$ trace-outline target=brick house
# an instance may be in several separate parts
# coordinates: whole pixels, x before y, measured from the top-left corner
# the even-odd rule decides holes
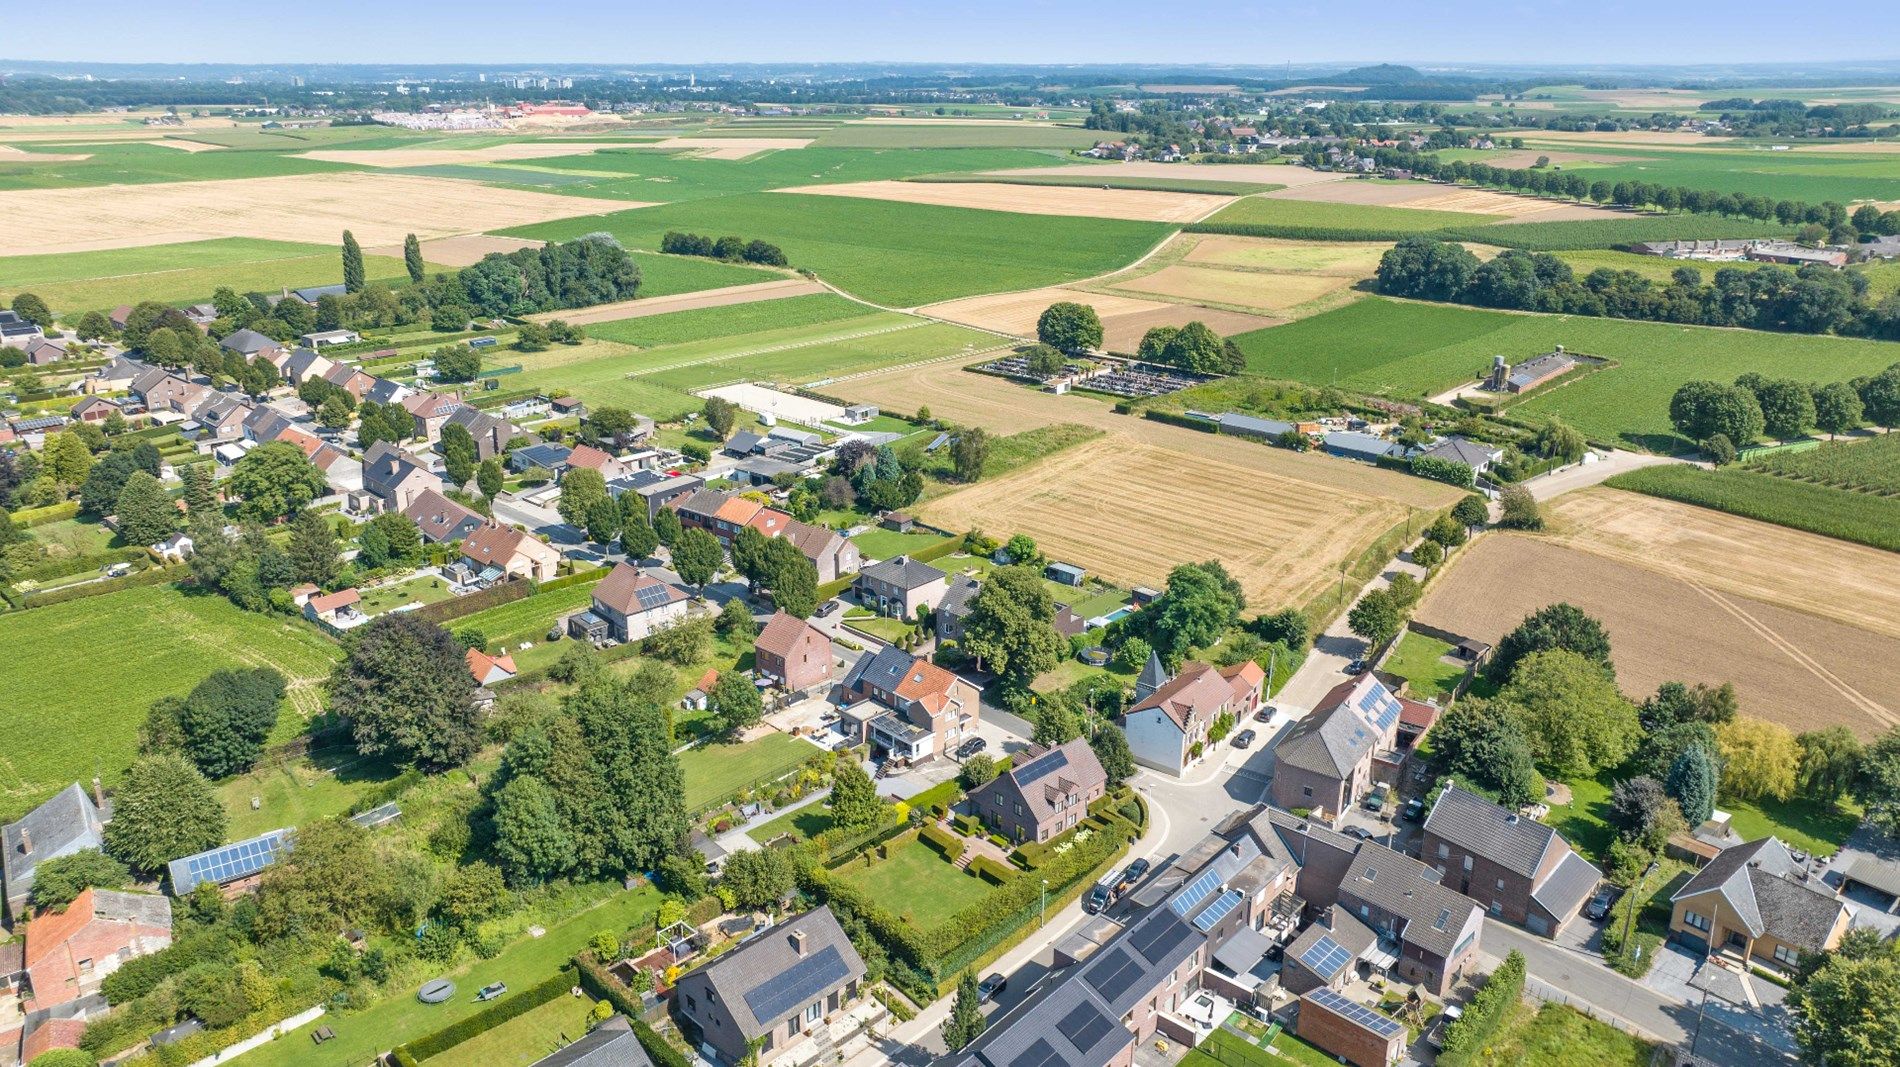
[[[1297,1030],[1298,1036],[1328,1053],[1342,1058],[1354,1067],[1389,1067],[1403,1059],[1408,1041],[1408,1030],[1404,1024],[1383,1013],[1356,1003],[1329,988],[1306,993],[1300,1000]]]
[[[1399,701],[1371,671],[1339,685],[1323,697],[1311,713],[1297,722],[1275,749],[1276,764],[1271,789],[1272,803],[1289,810],[1312,810],[1333,818],[1360,800],[1377,782],[1391,782],[1402,757],[1396,747],[1402,707]]]
[[[103,827],[110,818],[110,807],[103,807],[76,782],[56,794],[15,822],[0,828],[0,867],[5,893],[5,916],[10,923],[18,923],[26,914],[38,864],[87,849],[103,849]]]
[[[413,436],[433,441],[439,438],[441,428],[461,405],[459,398],[451,395],[432,392],[422,392],[409,396],[401,402],[411,416],[414,424]]]
[[[906,619],[914,618],[919,606],[935,610],[947,588],[947,575],[941,570],[904,554],[861,568],[853,588],[858,603],[881,615]]]
[[[100,983],[126,961],[167,947],[171,941],[171,906],[167,897],[87,888],[62,913],[41,915],[27,924],[24,962],[30,990],[28,1010],[39,1010],[83,997],[98,989]]]
[[[773,680],[789,693],[803,693],[829,684],[832,653],[830,638],[807,621],[781,611],[774,614],[755,639],[755,671],[759,678]]]
[[[1850,914],[1843,900],[1793,856],[1777,838],[1767,837],[1726,848],[1699,871],[1673,895],[1668,939],[1705,955],[1721,954],[1773,970],[1791,971],[1802,955],[1835,949],[1850,926]]]
[[[610,635],[621,642],[640,640],[685,616],[689,605],[687,592],[646,573],[630,563],[621,562],[594,588],[591,613],[605,622]]]
[[[463,540],[461,557],[470,570],[479,575],[491,566],[507,576],[547,582],[556,576],[561,557],[557,550],[528,534],[490,521],[478,527]]]
[[[1049,750],[1034,746],[1018,757],[1011,768],[969,794],[971,808],[992,830],[1015,842],[1046,841],[1074,827],[1087,813],[1088,805],[1105,795],[1107,777],[1087,739],[1077,738]]]
[[[678,979],[671,1003],[683,1031],[710,1063],[733,1066],[748,1057],[756,1043],[756,1067],[768,1067],[801,1043],[804,1036],[858,999],[866,967],[828,907],[820,907],[781,923]]]
[[[425,543],[442,544],[464,539],[484,524],[485,520],[480,514],[448,498],[437,490],[429,489],[417,495],[403,511],[404,515],[415,523]]]
[[[1442,882],[1486,906],[1489,915],[1552,938],[1574,917],[1602,879],[1602,872],[1577,853],[1555,829],[1447,783],[1424,823],[1419,857],[1437,868]]]
[[[855,732],[858,742],[871,744],[873,755],[915,762],[949,752],[974,731],[981,713],[977,690],[951,671],[888,645],[876,653],[861,655],[844,680],[845,705],[841,710],[841,724],[847,733]]]
[[[404,512],[426,491],[440,493],[443,488],[442,479],[431,471],[427,463],[387,441],[378,441],[365,452],[362,465],[363,488],[385,512]]]
[[[795,545],[816,568],[820,584],[828,583],[859,570],[862,564],[860,551],[856,543],[829,528],[792,520],[786,523],[781,536]]]
[[[1135,763],[1180,776],[1195,759],[1195,746],[1206,746],[1208,734],[1215,720],[1225,713],[1243,721],[1259,707],[1264,672],[1250,661],[1224,669],[1200,662],[1185,663],[1179,673],[1169,678],[1158,656],[1153,653],[1138,680],[1135,691],[1136,699],[1121,719]]]

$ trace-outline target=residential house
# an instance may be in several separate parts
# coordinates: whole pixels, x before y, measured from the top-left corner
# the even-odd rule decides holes
[[[314,307],[322,297],[327,295],[341,297],[347,294],[348,290],[344,284],[338,283],[329,285],[283,290],[280,296],[269,300],[273,306],[282,299],[295,299],[303,303]]]
[[[539,582],[550,580],[556,576],[561,558],[559,551],[527,533],[491,521],[478,527],[464,538],[462,545],[462,560],[469,570],[478,575],[487,575],[492,568],[497,576],[528,579]]]
[[[172,896],[181,898],[190,896],[200,884],[212,884],[228,900],[257,888],[265,870],[288,852],[293,831],[287,828],[278,828],[241,841],[217,846],[199,853],[172,860],[166,867]]]
[[[931,616],[938,642],[954,641],[959,643],[963,637],[963,627],[971,611],[976,594],[981,588],[981,583],[973,576],[966,574],[959,574],[948,578],[945,593]]]
[[[114,412],[120,412],[120,406],[112,401],[96,396],[90,396],[76,404],[71,410],[70,415],[75,421],[91,423],[104,423]]]
[[[282,350],[282,346],[276,341],[252,329],[244,328],[232,332],[219,342],[219,347],[227,351],[235,352],[248,360],[253,360],[263,355]]]
[[[202,330],[206,330],[220,317],[217,307],[214,303],[200,303],[186,306],[183,311],[187,319]]]
[[[853,1004],[861,993],[866,967],[828,907],[821,907],[781,923],[680,977],[675,986],[672,1006],[683,1031],[709,1061],[729,1067],[748,1059],[758,1067],[769,1067],[798,1045],[804,1035]]]
[[[1424,822],[1419,857],[1437,868],[1443,883],[1487,906],[1488,915],[1526,928],[1540,936],[1555,937],[1579,911],[1602,878],[1602,872],[1577,853],[1555,829],[1448,783]]]
[[[303,615],[310,621],[333,631],[341,632],[367,622],[368,618],[360,611],[361,594],[356,588],[347,588],[332,593],[312,596],[303,604]]]
[[[832,650],[830,637],[806,620],[781,611],[774,614],[755,639],[754,672],[759,679],[772,682],[790,693],[806,693],[829,684],[832,659]]]
[[[23,349],[44,336],[42,327],[11,310],[0,309],[0,345]]]
[[[980,715],[980,701],[976,689],[951,671],[890,645],[861,656],[844,678],[841,718],[844,729],[872,748],[873,757],[915,762],[951,752],[976,729]]]
[[[1711,860],[1672,896],[1669,939],[1698,953],[1730,957],[1744,964],[1785,972],[1793,970],[1802,955],[1835,949],[1850,925],[1850,913],[1844,901],[1775,837],[1766,837],[1727,848]]]
[[[363,489],[384,512],[403,512],[426,492],[440,493],[444,487],[442,479],[430,470],[427,462],[404,451],[395,444],[387,441],[377,441],[364,455],[362,463]]]
[[[105,366],[95,371],[86,381],[85,390],[90,393],[114,392],[129,389],[134,380],[151,368],[136,360],[123,356],[116,356]]]
[[[115,331],[123,331],[129,323],[129,318],[134,308],[130,305],[118,305],[108,315],[108,320]]]
[[[1356,1067],[1389,1067],[1402,1061],[1410,1038],[1406,1024],[1382,1012],[1358,1003],[1331,989],[1319,989],[1306,994],[1300,999],[1297,1030],[1299,1038]]]
[[[390,379],[378,377],[374,379],[374,383],[361,399],[367,402],[372,402],[385,405],[400,403],[413,394],[414,390],[407,386]]]
[[[1032,747],[1016,757],[1011,768],[969,794],[970,809],[993,831],[1017,843],[1047,841],[1075,827],[1087,814],[1089,805],[1106,793],[1107,776],[1087,739],[1078,737],[1053,748]]]
[[[1452,436],[1443,439],[1417,453],[1417,457],[1427,458],[1462,464],[1471,468],[1474,474],[1484,474],[1503,454],[1503,449],[1459,436]]]
[[[461,401],[455,396],[433,392],[419,392],[408,397],[401,401],[414,420],[415,426],[413,435],[433,442],[439,438],[441,428],[455,411],[461,407]]]
[[[511,655],[491,656],[481,649],[469,648],[465,657],[471,672],[478,686],[488,687],[514,678],[518,672]]]
[[[1225,714],[1242,721],[1258,709],[1264,672],[1251,660],[1225,669],[1191,661],[1170,679],[1157,655],[1152,654],[1135,687],[1135,700],[1121,720],[1136,763],[1172,774],[1181,775],[1198,757],[1196,750],[1205,748],[1209,731],[1216,719]]]
[[[1378,935],[1344,908],[1336,904],[1323,910],[1284,950],[1280,984],[1287,992],[1298,995],[1320,988],[1341,989],[1378,953]]]
[[[469,508],[448,498],[436,489],[428,489],[416,495],[403,511],[404,515],[416,524],[426,543],[439,544],[462,540],[482,525],[485,520],[483,516]]]
[[[638,641],[682,618],[688,612],[690,597],[685,591],[646,572],[631,563],[621,562],[595,586],[591,600],[591,613],[597,619],[605,622],[607,633],[620,642]]]
[[[534,1062],[530,1067],[654,1067],[634,1031],[628,1018],[623,1015],[614,1015],[582,1036],[552,1053]]]
[[[828,583],[858,570],[861,565],[861,555],[857,544],[834,529],[793,520],[785,523],[780,536],[793,543],[807,559],[814,564],[820,584]]]
[[[363,487],[362,464],[337,446],[328,443],[324,443],[308,457],[311,462],[323,475],[327,484],[333,493],[345,495],[360,492]]]
[[[345,329],[336,329],[308,333],[301,335],[298,343],[304,347],[315,350],[319,350],[325,347],[359,343],[362,339],[356,331]]]
[[[315,378],[321,378],[327,380],[327,376],[340,365],[309,348],[298,348],[292,353],[281,369],[284,380],[293,385],[300,385],[305,381]]]
[[[461,406],[448,416],[447,423],[459,425],[468,430],[475,442],[478,459],[484,461],[506,454],[508,441],[519,435],[519,431],[507,421],[491,416],[472,406]]]
[[[26,914],[38,864],[87,849],[103,849],[103,827],[110,818],[110,807],[102,807],[103,801],[89,794],[75,782],[38,806],[17,821],[0,828],[0,875],[4,875],[5,913],[8,923],[16,923]]]
[[[69,356],[66,346],[60,342],[40,337],[27,342],[24,346],[27,363],[36,366],[44,366],[64,360]]]
[[[701,529],[714,535],[728,549],[740,531],[748,527],[766,506],[758,500],[749,499],[739,494],[703,489],[681,499],[675,507],[683,527]]]
[[[587,409],[584,404],[578,397],[568,396],[551,397],[549,403],[551,414],[558,418],[584,418]],[[647,427],[647,432],[651,433],[652,425],[651,420],[640,417],[637,421],[644,422]]]
[[[361,402],[378,380],[355,366],[339,363],[334,363],[323,375],[324,380],[348,393],[354,400]]]
[[[87,887],[63,912],[42,914],[26,924],[24,961],[30,993],[27,1009],[34,1012],[72,1001],[96,992],[103,981],[127,961],[159,951],[171,944],[172,915],[168,897]]]
[[[507,460],[508,468],[518,474],[524,474],[537,468],[548,471],[558,480],[567,470],[571,450],[564,446],[551,443],[541,443],[520,448],[510,453]]]
[[[580,444],[573,448],[567,459],[567,464],[570,468],[594,470],[601,474],[604,481],[615,481],[625,477],[631,473],[617,457],[590,445]]]
[[[1376,784],[1393,784],[1403,755],[1396,747],[1402,704],[1373,672],[1368,671],[1329,690],[1310,713],[1298,721],[1275,749],[1275,772],[1271,787],[1271,802],[1287,810],[1309,810],[1329,820],[1356,803]]]
[[[698,475],[674,474],[670,475],[650,470],[637,470],[625,478],[609,483],[608,490],[617,500],[622,493],[633,492],[645,501],[649,520],[656,518],[660,510],[675,501],[701,490],[706,481]]]
[[[907,619],[915,617],[919,607],[935,610],[948,588],[948,576],[941,570],[903,554],[860,568],[853,587],[857,602],[881,615]]]

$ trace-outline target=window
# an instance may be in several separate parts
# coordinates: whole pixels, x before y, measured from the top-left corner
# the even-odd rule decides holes
[[[1490,904],[1488,908],[1489,914],[1493,917],[1497,917],[1501,915],[1502,908],[1500,902],[1494,899]]]
[[[1469,855],[1465,855],[1462,860],[1462,870],[1467,873],[1471,872],[1473,868],[1473,858]]]
[[[1791,966],[1798,965],[1800,955],[1799,951],[1791,947],[1783,945],[1776,945],[1773,951],[1773,958],[1778,962]]]
[[[1437,847],[1437,856],[1441,859],[1446,859],[1449,855],[1449,845],[1441,841]]]
[[[1302,786],[1302,796],[1308,798],[1313,797],[1313,789],[1309,786]]]
[[[690,995],[686,995],[686,1001],[687,1007],[689,1012],[696,1012],[698,1008],[696,998]]]
[[[1498,891],[1503,891],[1505,887],[1505,880],[1499,877],[1496,881],[1496,887]]]
[[[806,1009],[805,1014],[806,1022],[811,1023],[816,1022],[822,1014],[823,1004],[822,1000],[815,1001]]]
[[[1710,930],[1710,921],[1708,917],[1692,911],[1685,911],[1683,916],[1686,924],[1691,927],[1706,933]]]

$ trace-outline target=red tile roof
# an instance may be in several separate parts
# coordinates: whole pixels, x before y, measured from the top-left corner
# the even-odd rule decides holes
[[[309,606],[319,614],[331,612],[339,608],[354,605],[360,602],[361,596],[358,590],[353,587],[329,594],[311,597],[308,602]]]
[[[491,656],[479,649],[469,648],[466,654],[466,660],[477,683],[481,684],[485,682],[492,669],[498,666],[512,676],[518,672],[511,655]]]

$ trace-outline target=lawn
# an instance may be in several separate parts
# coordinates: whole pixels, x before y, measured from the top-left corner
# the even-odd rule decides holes
[[[379,758],[359,756],[351,745],[315,751],[306,759],[257,770],[219,783],[217,789],[229,817],[226,840],[242,840],[276,828],[301,826],[317,820],[349,813],[362,795],[377,784],[394,778],[399,770]]]
[[[818,754],[819,750],[808,742],[779,733],[771,733],[752,741],[736,745],[717,741],[695,747],[681,754],[679,759],[685,778],[685,802],[688,811],[697,812],[712,807],[742,789],[782,777]]]
[[[327,677],[340,650],[299,621],[244,612],[220,596],[184,593],[171,586],[150,586],[0,616],[0,649],[5,649],[6,667],[0,674],[0,754],[0,819],[12,820],[67,784],[99,775],[110,788],[137,755],[137,732],[150,704],[161,696],[183,695],[215,669],[268,665],[286,674],[293,682],[278,735],[321,710],[318,682]]]
[[[1260,1046],[1225,1031],[1217,1031],[1208,1038],[1203,1047],[1191,1050],[1180,1062],[1179,1067],[1271,1067],[1288,1061],[1302,1067],[1338,1067],[1338,1062],[1320,1049],[1285,1030],[1276,1034],[1267,1052]],[[1218,1052],[1205,1051],[1211,1048]]]
[[[1648,1043],[1564,1005],[1521,1003],[1511,1023],[1474,1056],[1474,1063],[1515,1067],[1571,1067],[1580,1063],[1594,1067],[1648,1067],[1654,1048]]]
[[[875,528],[850,538],[868,559],[882,560],[905,554],[913,554],[940,544],[947,539],[944,535],[920,531],[906,534],[880,528]]]
[[[593,1000],[586,997],[562,996],[470,1039],[429,1060],[431,1067],[526,1067],[588,1033]]]
[[[872,635],[888,643],[894,643],[901,639],[915,628],[915,623],[884,616],[871,615],[847,616],[844,621],[849,627]]]
[[[749,831],[748,836],[762,844],[786,833],[795,832],[804,839],[809,840],[832,827],[833,819],[825,802],[819,801],[786,813]]]
[[[396,992],[359,1013],[328,1017],[323,1021],[336,1032],[336,1039],[319,1046],[312,1046],[306,1027],[232,1061],[250,1067],[270,1067],[277,1064],[322,1067],[353,1067],[373,1060],[383,1051],[465,1019],[483,1008],[474,1001],[474,991],[499,980],[523,990],[553,975],[600,930],[621,930],[649,922],[660,901],[659,892],[649,887],[630,892],[614,891],[601,903],[548,927],[542,936],[521,938],[491,960],[477,961],[444,975],[457,983],[458,994],[445,1004],[426,1005],[407,992]]]
[[[107,551],[114,539],[113,533],[97,523],[73,519],[67,519],[41,525],[31,528],[31,538],[47,548],[50,555],[70,557],[91,555]]]
[[[1124,266],[1152,248],[1172,230],[1164,224],[1014,213],[850,198],[758,193],[531,225],[507,231],[511,235],[563,241],[597,229],[612,233],[630,247],[656,249],[665,230],[683,230],[713,234],[734,233],[779,244],[794,267],[810,270],[832,283],[881,305],[908,307],[980,293],[1033,288],[1091,277]]]
[[[455,630],[470,628],[479,630],[487,637],[490,648],[511,646],[526,641],[541,643],[556,620],[561,616],[587,607],[591,602],[595,584],[578,584],[545,591],[454,620],[448,625]]]
[[[453,595],[450,583],[437,575],[422,575],[400,582],[382,586],[362,592],[360,609],[365,615],[375,616],[412,603],[431,604],[450,599]]]
[[[1408,629],[1392,655],[1381,668],[1382,672],[1392,674],[1407,680],[1408,686],[1405,695],[1420,700],[1430,700],[1436,697],[1448,697],[1466,673],[1464,666],[1448,662],[1445,658],[1454,648],[1448,643]]]
[[[1549,388],[1510,408],[1513,414],[1534,419],[1554,413],[1595,439],[1669,452],[1684,444],[1674,433],[1667,413],[1670,396],[1684,381],[1701,378],[1729,381],[1748,371],[1827,383],[1875,373],[1896,361],[1895,345],[1879,341],[1544,314],[1517,314],[1372,297],[1301,321],[1236,336],[1253,373],[1410,399],[1426,396],[1478,378],[1497,353],[1514,363],[1563,345],[1569,351],[1609,358],[1619,364]]]
[[[1215,227],[1235,225],[1335,230],[1345,232],[1356,231],[1380,235],[1431,231],[1453,226],[1476,226],[1498,221],[1502,216],[1464,212],[1284,199],[1256,196],[1239,200],[1205,220],[1204,226]]]
[[[981,901],[991,889],[985,881],[955,867],[947,858],[919,838],[890,851],[888,858],[878,861],[871,852],[869,866],[862,859],[837,870],[834,875],[869,893],[873,899],[921,931],[931,930],[964,908]]]
[[[1746,841],[1772,835],[1793,847],[1822,857],[1836,853],[1861,820],[1859,810],[1850,804],[1837,806],[1828,802],[1795,796],[1786,802],[1765,798],[1757,802],[1728,797],[1718,798],[1717,808],[1730,814],[1733,827]],[[1609,771],[1597,777],[1568,781],[1573,798],[1569,805],[1554,806],[1543,821],[1563,834],[1579,851],[1601,864],[1615,835],[1608,822],[1611,788],[1617,776]]]

